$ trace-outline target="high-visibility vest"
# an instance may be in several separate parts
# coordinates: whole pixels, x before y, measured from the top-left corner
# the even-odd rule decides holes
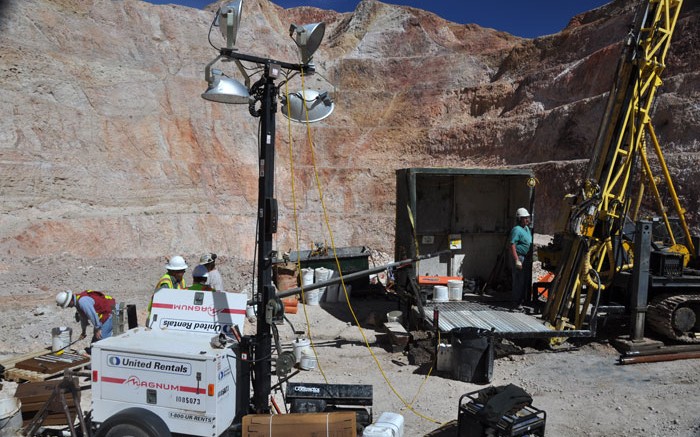
[[[187,288],[188,290],[203,291],[214,291],[209,285],[200,283],[196,283]]]
[[[93,299],[95,303],[94,306],[95,311],[98,315],[100,322],[106,321],[110,316],[116,303],[113,297],[99,291],[90,290],[86,290],[76,295],[76,303],[80,298],[88,296]],[[80,311],[80,306],[76,306]]]
[[[166,272],[160,279],[155,288],[155,292],[156,291],[162,288],[177,289],[185,289],[186,285],[184,277],[178,282],[174,282],[174,277],[167,273]]]
[[[174,283],[174,277],[167,273],[160,278],[155,288],[154,293],[151,298],[147,307],[148,313],[148,319],[150,319],[150,315],[154,296],[157,291],[163,288],[172,289],[186,289],[187,287],[184,278],[184,274],[182,280]]]

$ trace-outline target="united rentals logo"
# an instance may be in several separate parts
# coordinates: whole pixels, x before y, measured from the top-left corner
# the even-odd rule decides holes
[[[203,332],[210,332],[232,334],[233,330],[232,325],[219,322],[212,322],[194,321],[164,318],[159,321],[161,328],[168,328],[177,330],[181,330]]]
[[[107,359],[108,366],[142,370],[159,372],[160,373],[168,373],[182,375],[189,375],[191,372],[191,367],[189,363],[163,360],[154,360],[145,358],[125,356],[109,355]]]
[[[220,381],[226,377],[227,376],[231,374],[231,369],[229,368],[227,368],[223,370],[218,372],[218,380]]]

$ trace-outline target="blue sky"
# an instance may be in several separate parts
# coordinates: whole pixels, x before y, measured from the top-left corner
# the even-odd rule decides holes
[[[462,24],[475,23],[483,27],[489,27],[523,37],[535,37],[555,33],[563,29],[574,15],[593,9],[609,2],[609,0],[492,0],[480,1],[458,0],[391,0],[383,3],[406,5],[430,11],[448,20]],[[274,3],[286,8],[301,6],[311,6],[343,12],[349,12],[354,10],[360,0],[275,0]],[[160,4],[179,4],[201,9],[210,4],[218,2],[207,0],[146,0],[151,3]]]

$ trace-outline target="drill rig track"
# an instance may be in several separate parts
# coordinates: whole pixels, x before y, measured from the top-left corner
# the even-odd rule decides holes
[[[655,298],[650,304],[647,310],[647,321],[653,330],[669,338],[680,342],[700,344],[700,321],[698,315],[698,309],[700,309],[700,295],[692,294],[686,295],[662,295]]]

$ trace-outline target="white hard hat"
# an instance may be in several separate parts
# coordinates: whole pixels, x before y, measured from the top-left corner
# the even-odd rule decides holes
[[[516,212],[516,218],[530,217],[530,215],[526,208],[518,208]]]
[[[68,307],[71,301],[73,296],[73,292],[70,290],[65,290],[67,291],[62,291],[57,294],[56,297],[56,301],[57,305],[63,308],[64,308]]]
[[[178,255],[179,256],[174,256],[170,258],[168,264],[164,267],[168,270],[170,270],[177,271],[186,270],[188,267],[183,257]]]
[[[206,264],[214,262],[217,258],[217,255],[213,253],[204,253],[200,258],[200,264]]]

